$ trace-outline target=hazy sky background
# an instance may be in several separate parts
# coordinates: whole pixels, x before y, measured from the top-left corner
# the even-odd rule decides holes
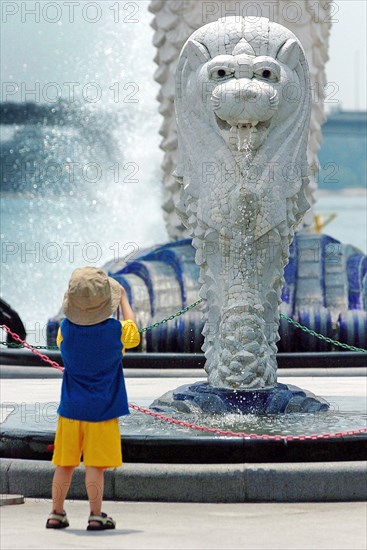
[[[49,23],[43,19],[36,24],[32,15],[24,15],[22,23],[20,5],[25,3],[30,9],[36,2],[8,2],[2,0],[1,76],[3,82],[24,82],[30,87],[35,81],[46,82],[54,81],[61,84],[66,81],[76,81],[82,78],[86,81],[99,80],[109,85],[124,75],[124,59],[128,58],[130,70],[133,61],[126,46],[133,35],[142,47],[135,62],[145,65],[147,73],[139,72],[145,80],[152,77],[155,67],[151,60],[154,54],[151,44],[153,32],[149,25],[153,15],[147,12],[148,0],[130,2],[139,6],[139,13],[121,12],[121,18],[137,19],[136,24],[116,23],[112,20],[114,16],[111,6],[117,3],[106,0],[100,3],[103,7],[103,16],[100,22],[93,24],[84,22],[81,16],[81,8],[75,10],[75,20],[72,24],[68,20],[68,11],[64,7],[61,21],[57,23]],[[326,102],[326,110],[338,106],[348,110],[366,110],[366,18],[367,0],[339,0],[334,2],[333,15],[334,22],[331,30],[330,47],[330,59],[326,68],[328,82],[335,83],[338,87],[334,97],[338,100],[338,104]],[[1,100],[21,100],[20,92],[6,98],[2,92]],[[4,17],[4,10],[9,11],[19,9],[17,14]],[[109,47],[104,48],[106,39],[111,45],[111,53],[106,53]],[[116,57],[116,44],[121,40],[122,45]],[[53,18],[55,13],[50,9],[48,17]],[[56,3],[44,1],[40,5]],[[108,28],[109,37],[103,36]],[[58,4],[63,5],[63,1],[59,0]],[[81,6],[87,2],[82,0]],[[92,9],[89,16],[93,17]]]
[[[329,55],[330,59],[326,66],[327,82],[335,82],[340,87],[337,96],[343,108],[347,110],[367,110],[366,73],[367,60],[366,55],[367,48],[366,41],[367,6],[366,0],[340,0],[332,3],[337,4],[338,10],[334,17],[338,22],[333,23],[331,30]]]

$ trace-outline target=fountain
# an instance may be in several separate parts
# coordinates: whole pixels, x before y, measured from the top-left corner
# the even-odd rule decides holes
[[[204,346],[208,384],[199,384],[179,389],[157,400],[152,406],[192,404],[204,410],[219,413],[233,410],[259,412],[313,411],[327,409],[327,404],[298,389],[276,384],[276,357],[283,271],[289,257],[289,246],[294,236],[294,230],[310,206],[304,193],[309,180],[306,153],[310,111],[310,85],[307,64],[301,45],[291,32],[265,18],[246,18],[228,17],[206,25],[191,35],[181,52],[176,74],[176,107],[179,143],[179,157],[176,176],[181,186],[179,209],[185,224],[190,230],[196,252],[196,261],[200,266],[201,297],[205,300]]]

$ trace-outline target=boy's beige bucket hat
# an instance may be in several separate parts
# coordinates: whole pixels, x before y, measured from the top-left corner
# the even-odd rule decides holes
[[[121,299],[121,287],[119,283],[107,275],[102,269],[94,267],[76,268],[70,278],[68,290],[64,296],[62,308],[67,318],[72,322],[79,325],[93,325],[101,322],[107,319],[116,311]]]

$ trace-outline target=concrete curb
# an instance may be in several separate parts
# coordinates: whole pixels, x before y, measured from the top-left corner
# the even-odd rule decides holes
[[[139,464],[127,463],[120,469],[107,471],[105,482],[105,500],[178,502],[225,503],[258,502],[319,502],[342,501],[367,501],[367,461],[355,462],[309,463],[218,464]],[[50,499],[54,466],[49,462],[15,459],[1,459],[0,464],[1,484],[0,493],[20,493],[26,497]],[[84,467],[78,467],[75,473],[73,483],[68,496],[69,499],[86,499],[84,483]]]

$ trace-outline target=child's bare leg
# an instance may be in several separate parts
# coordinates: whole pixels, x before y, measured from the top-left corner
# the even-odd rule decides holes
[[[90,510],[91,514],[96,515],[101,515],[102,509],[102,504],[104,488],[104,468],[90,466],[86,468],[86,473],[85,480],[86,488],[90,505]]]
[[[54,474],[52,486],[52,498],[53,504],[52,513],[56,513],[61,514],[64,512],[64,503],[67,493],[69,489],[72,477],[75,467],[73,466],[57,466]],[[49,520],[51,524],[56,524],[58,520]]]

